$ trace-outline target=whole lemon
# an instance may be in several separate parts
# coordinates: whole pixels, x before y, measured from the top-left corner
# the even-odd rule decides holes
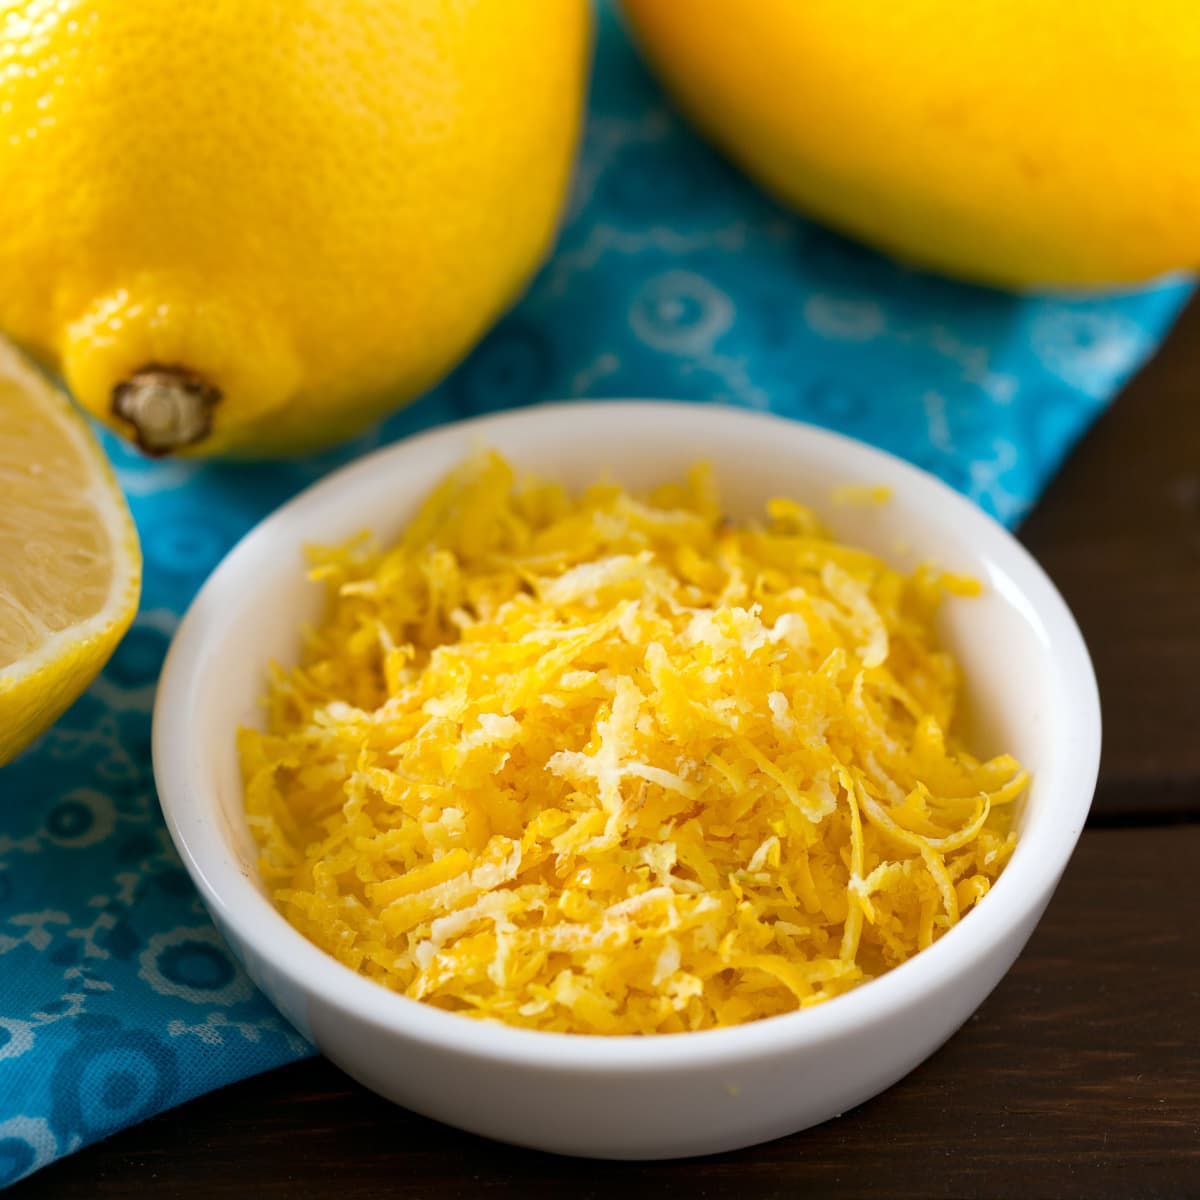
[[[958,276],[1003,285],[1094,284],[1141,280],[1172,269],[1200,267],[1200,5],[1193,0],[1054,2],[1043,0],[753,0],[622,0],[637,40],[685,109],[711,137],[772,192],[808,213],[901,258]]]
[[[176,0],[0,0],[0,328],[59,370],[85,408],[153,451],[279,453],[333,442],[433,383],[455,363],[515,296],[548,249],[560,210],[577,136],[590,46],[587,0],[261,0],[181,4]]]

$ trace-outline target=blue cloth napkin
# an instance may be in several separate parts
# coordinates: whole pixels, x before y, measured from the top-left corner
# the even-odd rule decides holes
[[[253,467],[146,461],[111,437],[106,441],[137,520],[145,555],[144,599],[136,622],[100,679],[46,736],[0,775],[0,1184],[12,1182],[60,1156],[203,1092],[314,1052],[257,993],[211,926],[164,830],[150,774],[150,713],[158,671],[173,630],[195,591],[236,539],[274,507],[342,462],[420,428],[482,412],[563,397],[674,397],[766,409],[863,437],[940,475],[1010,526],[1020,520],[1076,439],[1162,337],[1191,289],[1184,281],[1121,296],[1021,297],[959,285],[898,266],[776,207],[674,116],[607,11],[601,15],[589,117],[572,199],[556,252],[520,303],[445,382],[412,407],[345,447],[309,460]]]

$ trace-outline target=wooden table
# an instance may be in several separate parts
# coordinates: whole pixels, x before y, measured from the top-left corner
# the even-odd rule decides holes
[[[450,1197],[659,1195],[789,1197],[808,1191],[824,1196],[1200,1197],[1200,304],[1192,305],[1161,352],[1078,449],[1021,534],[1062,589],[1092,648],[1103,694],[1106,727],[1103,769],[1090,826],[1042,923],[1017,965],[965,1028],[934,1057],[886,1093],[825,1126],[748,1151],[688,1162],[617,1164],[570,1160],[501,1146],[433,1123],[376,1099],[323,1060],[301,1063],[190,1103],[51,1167],[14,1190],[19,1199],[148,1195],[156,1197]]]

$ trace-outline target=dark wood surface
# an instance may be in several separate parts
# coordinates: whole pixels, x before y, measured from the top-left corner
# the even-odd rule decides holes
[[[570,1160],[500,1146],[431,1122],[379,1101],[321,1059],[302,1063],[207,1096],[50,1167],[13,1191],[18,1197],[242,1197],[598,1197],[641,1194],[761,1198],[803,1195],[997,1197],[1200,1197],[1200,305],[1192,305],[1163,349],[1080,446],[1021,533],[1074,608],[1095,658],[1107,723],[1102,774],[1092,819],[1056,897],[1022,958],[979,1012],[939,1053],[885,1094],[825,1126],[748,1151],[687,1162],[619,1164]]]

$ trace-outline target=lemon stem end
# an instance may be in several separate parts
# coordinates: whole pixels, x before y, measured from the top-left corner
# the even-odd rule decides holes
[[[202,376],[184,367],[148,364],[115,387],[112,394],[112,412],[116,417],[132,426],[138,447],[149,456],[160,457],[202,441],[211,431],[214,408],[222,396],[221,391]]]

